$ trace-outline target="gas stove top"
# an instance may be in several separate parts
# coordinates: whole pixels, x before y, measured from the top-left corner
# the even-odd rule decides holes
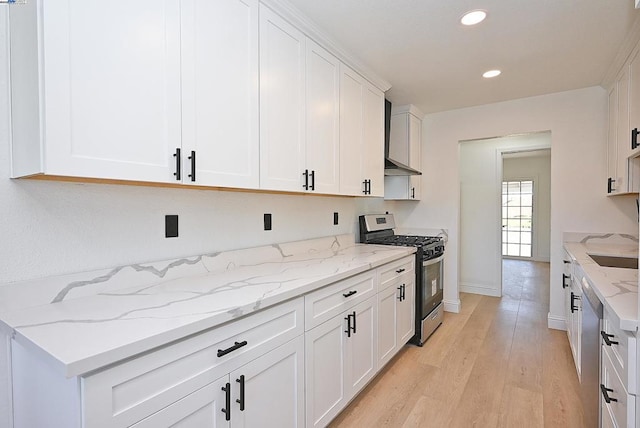
[[[392,214],[385,214],[383,215],[370,215],[360,216],[360,242],[368,244],[404,246],[410,246],[418,248],[418,257],[424,260],[429,260],[443,255],[445,247],[444,241],[441,237],[435,236],[403,235],[396,235],[393,230],[395,222]]]

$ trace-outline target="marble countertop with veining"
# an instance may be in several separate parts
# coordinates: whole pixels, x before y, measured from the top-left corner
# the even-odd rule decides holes
[[[414,248],[355,244],[343,236],[316,239],[306,246],[304,241],[225,253],[217,253],[186,259],[120,267],[108,270],[71,275],[64,279],[54,278],[0,286],[0,302],[15,302],[0,307],[0,324],[14,340],[48,358],[68,377],[83,374],[262,309],[291,299],[332,283],[401,258],[415,252]]]
[[[634,269],[607,267],[599,266],[588,254],[623,257],[638,257],[638,244],[630,242],[626,244],[590,242],[565,242],[564,246],[574,261],[578,263],[579,267],[575,266],[573,274],[580,282],[584,276],[589,282],[608,312],[616,318],[621,329],[634,332],[638,329],[638,270]]]

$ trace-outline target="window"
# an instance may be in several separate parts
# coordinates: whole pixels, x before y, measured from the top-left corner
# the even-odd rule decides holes
[[[502,256],[527,257],[532,257],[532,224],[533,202],[533,181],[530,180],[526,181],[503,181],[502,186]]]

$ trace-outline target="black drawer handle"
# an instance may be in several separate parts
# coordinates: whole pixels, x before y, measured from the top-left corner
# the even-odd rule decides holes
[[[572,262],[568,260],[563,260],[563,263],[565,264],[569,264]]]
[[[347,333],[347,337],[351,337],[351,333],[352,329],[351,324],[351,314],[348,314],[347,317],[343,318],[347,321],[347,330],[343,331],[346,333]]]
[[[217,357],[221,357],[230,353],[238,349],[247,345],[247,341],[243,341],[241,342],[237,342],[232,346],[226,349],[219,349],[217,352]]]
[[[226,421],[230,421],[231,417],[231,392],[230,383],[227,382],[224,388],[223,386],[221,390],[225,392],[225,408],[222,409],[222,411],[225,415],[225,419]]]
[[[405,285],[400,285],[402,286],[398,286],[397,289],[399,291],[397,299],[401,302],[403,301],[403,286]]]
[[[606,388],[603,384],[600,384],[600,388],[604,399],[607,404],[613,402],[617,402],[618,400],[614,398],[611,398],[608,393],[610,392],[614,392],[613,389]]]
[[[601,331],[601,335],[604,341],[607,346],[617,345],[620,343],[617,341],[612,341],[609,339],[615,337],[615,335],[609,334],[608,335],[605,331]]]
[[[346,298],[347,298],[351,296],[356,294],[357,292],[357,290],[353,290],[346,293],[342,295]]]
[[[353,323],[352,330],[355,335],[356,331],[356,311],[353,311],[352,315],[351,315],[353,318]]]
[[[400,274],[401,273],[405,271],[405,269],[403,268],[396,270],[396,273]]]
[[[240,397],[235,402],[239,403],[239,407],[240,411],[244,411],[245,409],[245,377],[246,376],[242,375],[236,380],[240,385],[240,393],[239,391]]]
[[[191,161],[191,173],[187,176],[190,177],[191,181],[194,182],[196,181],[196,153],[195,151],[191,151],[191,155],[187,158]]]
[[[563,273],[562,276],[563,276],[563,280],[562,284],[563,288],[567,288],[569,285],[567,283],[567,279],[568,279],[571,277]]]

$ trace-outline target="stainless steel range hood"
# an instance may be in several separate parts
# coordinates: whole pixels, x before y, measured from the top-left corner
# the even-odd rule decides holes
[[[389,176],[400,176],[423,175],[420,171],[414,169],[400,162],[394,160],[389,157],[390,131],[391,117],[391,102],[385,99],[385,153],[385,166],[384,175]]]

